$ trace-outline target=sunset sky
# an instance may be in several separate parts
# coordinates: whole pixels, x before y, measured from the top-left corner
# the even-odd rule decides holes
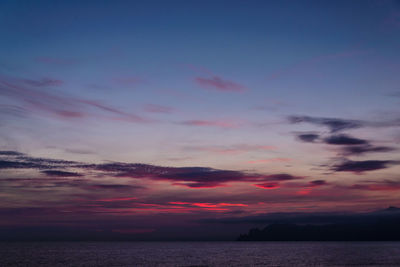
[[[30,229],[31,233],[40,233],[45,229],[60,231],[76,229],[89,234],[126,235],[140,238],[207,237],[226,237],[248,227],[209,222],[216,219],[248,218],[269,213],[326,212],[362,212],[400,205],[400,1],[383,0],[297,1],[31,1],[2,0],[0,5],[0,231]]]

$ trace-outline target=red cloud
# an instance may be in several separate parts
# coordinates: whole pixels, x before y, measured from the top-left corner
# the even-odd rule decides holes
[[[254,186],[265,189],[275,189],[280,188],[280,187],[279,183],[273,182],[271,183],[266,183],[254,184]]]
[[[245,207],[249,206],[247,204],[237,203],[218,203],[194,202],[168,202],[169,204],[176,205],[186,205],[203,208],[211,208],[230,207]]]

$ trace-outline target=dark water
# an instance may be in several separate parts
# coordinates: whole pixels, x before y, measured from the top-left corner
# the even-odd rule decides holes
[[[0,243],[0,266],[147,266],[400,266],[400,242],[17,242],[13,243]]]

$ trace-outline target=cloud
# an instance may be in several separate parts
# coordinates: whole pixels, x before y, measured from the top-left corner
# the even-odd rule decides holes
[[[74,171],[70,171],[70,169],[90,170],[99,172],[108,177],[126,177],[140,179],[147,179],[171,182],[172,185],[183,186],[191,188],[210,188],[224,186],[231,182],[254,182],[258,183],[269,182],[282,182],[306,178],[302,176],[297,176],[285,173],[269,174],[265,174],[243,171],[238,171],[218,169],[207,167],[166,167],[147,164],[113,162],[115,163],[90,164],[79,162],[29,157],[25,155],[19,156],[18,152],[13,153],[7,150],[5,155],[0,160],[0,169],[37,169],[48,176],[67,177],[75,177],[84,176],[86,173],[78,173]]]
[[[88,190],[106,190],[125,191],[130,191],[133,189],[142,189],[146,188],[142,186],[123,184],[99,184],[93,183],[95,184],[89,184],[86,186],[84,187]],[[137,199],[132,197],[128,199]],[[122,201],[122,199],[118,199],[121,201]],[[123,200],[127,200],[126,198]],[[102,200],[100,201],[104,201],[106,200]]]
[[[319,135],[318,134],[308,133],[304,133],[300,134],[297,134],[297,137],[300,141],[312,143],[318,140],[319,139]]]
[[[0,151],[0,155],[11,156],[23,156],[24,154],[19,152],[13,151]]]
[[[74,172],[70,172],[57,170],[45,170],[41,172],[47,175],[47,176],[62,177],[79,177],[83,176],[82,174]]]
[[[266,182],[268,183],[264,183],[254,184],[254,186],[265,189],[276,189],[280,187],[280,184],[276,182]]]
[[[326,144],[337,145],[361,145],[368,144],[367,140],[352,137],[347,135],[342,134],[340,135],[333,135],[323,139],[323,140]]]
[[[173,112],[174,110],[174,108],[160,105],[152,104],[147,104],[146,106],[145,104],[144,110],[147,112],[156,113],[160,113],[169,114]]]
[[[0,95],[2,95],[17,101],[24,105],[27,110],[41,114],[52,115],[58,118],[79,119],[89,117],[113,119],[114,120],[121,120],[138,123],[143,123],[151,121],[137,115],[121,111],[121,110],[106,105],[93,100],[89,100],[76,98],[54,93],[54,91],[45,90],[47,87],[52,86],[59,85],[58,80],[47,79],[33,80],[20,79],[0,76]]]
[[[263,159],[257,160],[247,161],[247,163],[252,164],[266,163],[279,162],[289,162],[293,160],[289,158],[271,158],[269,159]]]
[[[60,80],[47,78],[43,78],[38,80],[24,79],[22,80],[24,83],[30,86],[39,87],[59,86],[61,86],[64,82]]]
[[[372,127],[376,128],[385,127],[400,127],[400,120],[399,118],[391,120],[372,121],[356,120],[345,119],[337,118],[315,117],[307,116],[300,116],[294,115],[287,117],[288,122],[293,124],[306,123],[312,124],[318,126],[323,126],[328,128],[331,133],[335,133],[346,130],[355,129],[366,127]]]
[[[307,134],[298,133],[297,136],[298,139],[303,142],[316,143],[324,143],[326,144],[340,146],[340,151],[339,155],[346,155],[344,156],[367,154],[365,153],[382,152],[389,152],[397,150],[393,147],[381,146],[376,146],[371,144],[368,140],[357,138],[347,135],[343,134],[333,135],[323,138],[317,134],[313,134],[305,133]]]
[[[19,152],[15,151],[0,151],[0,169],[40,169],[38,170],[47,169],[52,169],[56,168],[61,169],[71,167],[79,167],[83,165],[75,161],[71,161],[51,159],[31,157]]]
[[[240,144],[236,144],[238,145],[228,146],[214,146],[188,147],[188,149],[198,151],[203,151],[220,154],[239,154],[256,151],[271,151],[276,149],[276,147],[274,146],[266,145],[262,145]],[[281,160],[284,161],[284,159]],[[280,160],[275,160],[278,161]]]
[[[354,184],[348,188],[352,189],[360,190],[373,191],[399,191],[400,189],[400,182],[394,181],[384,181],[382,182],[376,182],[365,184]]]
[[[399,162],[398,161],[386,160],[373,160],[357,161],[353,161],[345,159],[344,161],[338,164],[334,165],[333,165],[331,169],[336,172],[349,172],[360,173],[368,171],[373,171],[388,168],[390,164],[391,165],[395,164],[399,164]]]
[[[288,119],[289,122],[294,124],[303,123],[308,123],[313,124],[319,126],[324,126],[329,128],[332,133],[338,132],[343,130],[360,128],[365,126],[365,122],[358,120],[350,120],[335,118],[314,117],[306,116],[289,116]]]
[[[242,92],[246,90],[246,87],[232,81],[222,79],[221,77],[215,75],[210,78],[206,78],[198,77],[195,78],[195,82],[201,86],[219,91],[232,92]]]
[[[234,122],[229,121],[215,120],[186,120],[188,121],[183,121],[178,124],[184,125],[191,126],[210,127],[227,128],[233,128],[238,127],[238,124]]]
[[[313,187],[317,187],[327,185],[328,183],[324,180],[313,180],[315,181],[311,181],[309,184],[309,186]]]
[[[391,152],[396,150],[396,148],[384,146],[375,146],[367,144],[367,145],[347,146],[343,148],[342,149],[344,155],[359,155],[367,153],[378,152]]]

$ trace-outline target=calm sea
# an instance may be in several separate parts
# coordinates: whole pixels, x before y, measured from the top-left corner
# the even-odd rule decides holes
[[[133,266],[308,266],[400,266],[400,242],[13,242],[11,243],[0,243],[0,266]]]

